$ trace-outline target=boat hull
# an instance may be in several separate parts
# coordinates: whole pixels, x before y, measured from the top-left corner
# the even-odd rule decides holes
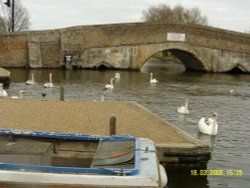
[[[159,164],[156,149],[153,141],[147,139],[137,138],[125,136],[121,137],[117,136],[113,137],[104,137],[80,135],[48,133],[44,134],[40,132],[20,132],[4,130],[2,132],[3,138],[1,138],[0,143],[5,144],[5,147],[14,145],[20,142],[24,142],[23,137],[39,137],[40,140],[45,138],[51,140],[51,138],[63,140],[62,145],[75,137],[74,145],[85,140],[85,142],[90,141],[91,143],[94,141],[99,140],[97,149],[93,155],[93,160],[89,168],[83,167],[68,167],[43,165],[31,164],[18,164],[7,162],[0,162],[0,187],[84,187],[164,187],[167,182],[167,178],[165,170]],[[22,136],[22,138],[17,137],[13,141],[6,144],[6,135],[13,137],[14,136]],[[51,155],[56,155],[60,154],[60,147],[57,152]],[[120,147],[120,146],[127,148],[128,152]],[[105,162],[100,162],[103,156]],[[55,148],[50,148],[50,150],[55,150]],[[126,161],[130,161],[125,166]],[[134,155],[130,155],[132,151]]]

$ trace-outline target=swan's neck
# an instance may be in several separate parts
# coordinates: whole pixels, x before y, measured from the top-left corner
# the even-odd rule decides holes
[[[186,100],[185,105],[186,110],[188,107],[188,102]]]
[[[214,117],[213,120],[211,128],[211,132],[212,134],[216,132],[216,128],[217,124],[216,121],[216,117]]]
[[[101,96],[101,101],[104,102],[105,98],[104,100],[104,95]]]
[[[111,78],[110,83],[113,87],[113,79],[112,80]]]
[[[153,74],[150,74],[150,80],[154,79],[153,78]]]
[[[49,78],[50,83],[52,83],[52,73],[51,75],[50,73]]]
[[[31,77],[32,82],[34,82],[34,74],[32,72]]]
[[[19,99],[23,99],[23,95],[21,91],[19,93]]]

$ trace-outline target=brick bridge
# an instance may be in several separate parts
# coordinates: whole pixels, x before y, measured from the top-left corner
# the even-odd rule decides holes
[[[140,69],[148,59],[158,52],[165,51],[169,51],[181,60],[187,70],[193,70],[211,72],[226,72],[235,70],[250,73],[250,35],[211,27],[193,25],[175,24],[169,24],[130,23],[128,24],[94,25],[90,26],[80,26],[61,29],[40,31],[33,31],[17,33],[0,33],[0,66],[5,67],[21,67],[42,68],[58,68],[64,65],[65,55],[72,55],[72,64],[84,68],[97,68],[101,66],[118,69]]]

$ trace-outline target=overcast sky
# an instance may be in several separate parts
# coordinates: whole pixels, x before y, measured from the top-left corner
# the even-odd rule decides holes
[[[207,16],[210,25],[216,27],[243,32],[250,30],[250,0],[21,0],[22,4],[27,8],[30,15],[31,25],[32,30],[48,29],[59,28],[78,25],[86,25],[101,24],[116,23],[137,22],[141,22],[142,12],[143,10],[147,10],[150,6],[162,3],[168,4],[172,7],[179,3],[186,8],[198,7],[201,11],[203,15]],[[0,0],[5,1],[7,0]]]

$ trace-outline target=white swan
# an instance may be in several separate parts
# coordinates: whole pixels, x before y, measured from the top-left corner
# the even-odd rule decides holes
[[[116,73],[114,77],[115,79],[119,80],[120,78],[120,73]]]
[[[157,83],[159,81],[155,79],[153,79],[153,73],[150,73],[150,83]]]
[[[44,87],[49,88],[55,87],[54,86],[52,82],[52,73],[50,73],[49,76],[49,82],[44,84]]]
[[[113,78],[110,79],[110,84],[105,85],[105,89],[110,89],[108,90],[113,89],[114,89],[113,80],[115,79]]]
[[[188,101],[186,98],[185,105],[180,107],[177,109],[178,113],[185,114],[183,115],[189,114],[188,105]]]
[[[234,94],[234,90],[232,89],[229,91],[232,96]]]
[[[7,97],[8,95],[7,91],[3,89],[3,85],[4,84],[0,83],[0,97]]]
[[[35,84],[34,73],[31,73],[31,79],[30,79],[26,81],[26,85],[31,85]]]
[[[208,118],[207,123],[206,122],[204,117],[201,118],[198,123],[199,127],[199,131],[203,133],[204,134],[213,135],[217,135],[218,129],[217,118],[217,114],[215,111],[212,116],[212,118]]]
[[[12,96],[11,99],[23,99],[23,96],[24,90],[20,90],[19,92],[19,96]]]

